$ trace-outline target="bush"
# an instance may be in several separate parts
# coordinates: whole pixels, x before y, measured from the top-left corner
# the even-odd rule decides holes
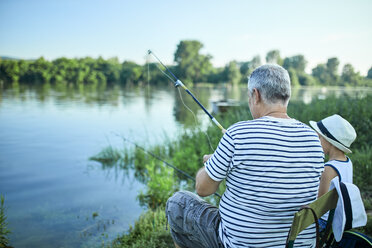
[[[150,210],[140,216],[139,220],[135,222],[135,226],[130,228],[128,234],[118,238],[114,241],[111,247],[116,248],[124,247],[129,248],[163,248],[174,247],[174,244],[170,234],[169,230],[166,230],[167,220],[166,222],[165,212],[164,208],[159,208],[156,210]]]
[[[372,172],[372,146],[367,147],[367,146],[360,149],[353,151],[353,153],[349,155],[351,160],[353,164],[353,178],[354,184],[355,184],[359,187],[361,191],[366,193],[368,192],[371,194],[368,196],[372,198],[372,176],[371,178]]]

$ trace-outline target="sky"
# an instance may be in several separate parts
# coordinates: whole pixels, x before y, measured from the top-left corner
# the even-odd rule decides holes
[[[326,63],[328,58],[337,57],[340,61],[340,72],[344,64],[349,63],[364,76],[372,65],[372,0],[310,0],[306,1],[294,0],[177,0],[68,0],[0,0],[0,55],[26,59],[33,59],[42,56],[50,61],[59,57],[78,58],[88,56],[95,58],[101,56],[106,59],[117,56],[120,61],[129,60],[141,64],[146,64],[146,53],[150,48],[166,64],[172,64],[177,46],[181,40],[199,40],[204,46],[200,53],[212,55],[213,66],[223,66],[232,60],[241,61],[248,61],[259,54],[263,63],[268,50],[278,49],[283,58],[302,54],[308,62],[306,71],[310,72],[318,63]]]

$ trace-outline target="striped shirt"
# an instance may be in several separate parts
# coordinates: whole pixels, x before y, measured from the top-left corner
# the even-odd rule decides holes
[[[212,156],[205,164],[206,171],[211,178],[216,181],[226,180],[226,189],[221,199],[219,207],[221,219],[219,230],[219,235],[225,247],[284,247],[287,235],[292,222],[294,213],[298,211],[300,207],[315,200],[317,195],[320,176],[323,170],[324,155],[317,134],[308,126],[294,119],[282,119],[270,117],[264,117],[250,121],[238,122],[229,128],[222,138],[216,150]],[[313,225],[301,233],[296,240],[295,247],[311,247],[315,237],[315,229]]]

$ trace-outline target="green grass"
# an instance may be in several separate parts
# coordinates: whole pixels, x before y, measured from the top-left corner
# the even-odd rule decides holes
[[[118,238],[112,243],[111,247],[116,248],[124,247],[129,248],[163,248],[174,247],[172,239],[170,235],[169,228],[167,231],[167,225],[164,208],[161,207],[155,210],[148,210],[146,213],[142,214],[133,227],[130,228],[128,234],[122,236]]]
[[[355,150],[349,156],[353,164],[353,172],[354,170],[353,177],[354,183],[359,187],[362,192],[366,194],[365,196],[370,198],[372,201],[372,173],[371,175],[372,169],[372,146],[366,146]],[[368,209],[372,209],[369,205]]]

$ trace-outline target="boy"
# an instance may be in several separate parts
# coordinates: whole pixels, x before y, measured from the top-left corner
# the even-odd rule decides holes
[[[318,133],[324,153],[329,156],[329,161],[324,166],[324,170],[321,177],[318,193],[318,198],[328,192],[331,180],[337,176],[339,177],[340,181],[352,183],[353,179],[353,174],[352,161],[344,154],[352,152],[349,148],[352,143],[356,138],[356,134],[355,130],[350,123],[339,115],[335,114],[324,119],[318,122],[311,121],[309,122],[312,128]],[[326,225],[326,221],[328,217],[328,214],[324,214],[319,220],[320,228],[324,229]]]

